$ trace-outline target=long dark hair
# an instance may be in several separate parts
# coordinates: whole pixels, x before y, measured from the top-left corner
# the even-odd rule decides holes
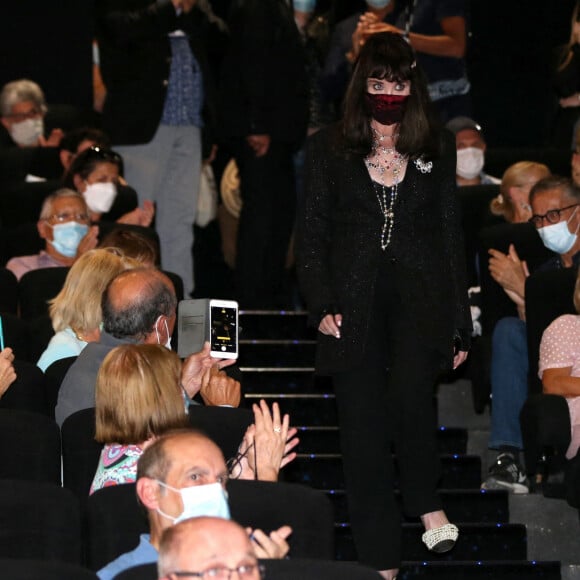
[[[384,32],[371,35],[362,48],[354,69],[345,100],[345,111],[343,121],[343,133],[349,150],[366,156],[371,152],[373,139],[370,124],[372,118],[365,102],[368,78],[376,78],[399,82],[406,81],[410,82],[410,94],[399,130],[396,148],[399,153],[415,158],[421,156],[432,157],[438,155],[438,129],[432,115],[425,76],[416,62],[413,50],[399,33]]]
[[[103,163],[111,163],[116,165],[119,170],[119,174],[122,174],[123,166],[121,155],[109,149],[95,145],[78,154],[75,158],[70,167],[63,180],[66,187],[76,189],[74,182],[74,176],[78,175],[85,181],[97,167]]]

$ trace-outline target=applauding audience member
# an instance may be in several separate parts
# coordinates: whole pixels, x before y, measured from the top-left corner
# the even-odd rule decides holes
[[[136,488],[138,500],[147,511],[150,533],[141,535],[140,543],[133,551],[125,553],[98,572],[100,580],[112,579],[123,570],[143,564],[157,562],[160,539],[165,530],[190,518],[205,516],[229,519],[230,513],[226,491],[228,472],[223,455],[215,443],[201,433],[191,430],[182,430],[167,434],[155,440],[143,453],[138,463]],[[283,526],[267,535],[260,530],[253,530],[255,556],[262,558],[282,558],[288,553],[289,547],[286,541],[292,530],[289,526]]]
[[[60,189],[46,198],[43,204],[37,226],[40,237],[45,240],[45,249],[38,254],[27,256],[14,257],[7,262],[6,268],[12,271],[19,280],[26,272],[42,268],[71,266],[77,258],[87,251],[96,247],[97,243],[98,227],[90,226],[90,222],[87,204],[81,195],[69,189]]]

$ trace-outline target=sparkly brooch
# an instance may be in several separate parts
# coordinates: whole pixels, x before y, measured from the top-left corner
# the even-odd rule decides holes
[[[421,157],[414,160],[414,163],[416,167],[420,172],[424,174],[429,173],[431,172],[433,165],[432,161],[425,162],[422,157]]]

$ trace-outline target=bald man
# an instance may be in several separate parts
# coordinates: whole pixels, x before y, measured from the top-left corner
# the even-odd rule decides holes
[[[208,573],[209,577],[222,577],[217,571],[222,570],[232,573],[237,570],[238,576],[252,580],[261,579],[260,568],[251,541],[243,528],[235,522],[219,518],[205,517],[197,517],[183,522],[165,530],[162,536],[159,549],[158,576],[160,580],[172,580],[172,573],[183,574],[187,572]],[[230,577],[224,572],[223,577]]]
[[[124,570],[139,565],[157,562],[163,536],[168,529],[179,528],[185,523],[201,516],[219,517],[229,521],[229,510],[226,491],[228,472],[222,452],[216,444],[206,436],[194,430],[177,430],[169,433],[157,439],[145,450],[138,463],[136,489],[138,499],[147,512],[150,533],[141,535],[139,544],[135,549],[120,556],[98,572],[99,580],[110,580]],[[288,553],[289,546],[286,540],[292,531],[289,526],[283,526],[269,534],[257,529],[251,530],[253,539],[251,543],[246,532],[244,541],[238,538],[244,554],[253,546],[250,553],[261,558],[282,558]],[[192,564],[212,567],[209,561],[196,560]],[[195,569],[189,571],[201,571],[207,568]],[[235,561],[236,567],[241,561]]]
[[[169,348],[175,324],[177,301],[172,281],[160,271],[153,268],[141,268],[121,273],[111,281],[104,293],[102,301],[103,327],[99,341],[88,344],[70,368],[63,381],[59,393],[55,414],[56,422],[60,425],[74,412],[95,406],[95,388],[97,373],[104,358],[114,348],[122,344],[162,344]],[[211,400],[214,405],[227,405],[237,407],[241,397],[240,384],[222,373],[212,373],[209,381],[203,379],[212,367],[223,368],[236,361],[210,357],[210,347],[207,343],[201,352],[193,354],[184,361],[181,377],[181,385],[188,398],[192,399],[200,390],[203,382],[204,388],[201,393],[204,400]]]

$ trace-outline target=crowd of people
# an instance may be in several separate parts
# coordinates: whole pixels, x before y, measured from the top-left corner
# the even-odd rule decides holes
[[[5,267],[18,279],[43,268],[68,267],[64,286],[50,302],[49,313],[54,334],[36,364],[44,372],[60,360],[74,358],[60,385],[54,417],[60,427],[78,411],[95,408],[95,440],[103,445],[90,493],[115,485],[135,484],[138,500],[148,514],[149,534],[142,535],[138,546],[98,571],[100,579],[110,578],[135,565],[158,563],[160,579],[186,576],[260,579],[260,558],[286,558],[290,526],[271,531],[245,530],[231,520],[226,484],[231,477],[276,482],[282,469],[296,457],[297,431],[277,405],[257,404],[232,464],[214,442],[188,426],[195,405],[238,407],[244,399],[235,360],[211,357],[209,344],[182,361],[172,350],[178,299],[172,275],[183,284],[184,297],[195,296],[193,237],[202,167],[211,163],[217,171],[233,158],[237,167],[241,199],[232,295],[244,309],[282,307],[296,303],[296,292],[288,282],[288,263],[295,260],[300,299],[318,333],[316,372],[332,377],[338,410],[341,450],[352,531],[359,562],[389,580],[396,579],[402,562],[401,517],[394,489],[398,480],[405,515],[421,519],[425,548],[438,554],[454,549],[460,531],[448,519],[436,489],[441,474],[432,394],[440,376],[465,364],[474,338],[458,189],[493,186],[485,222],[524,226],[552,254],[534,269],[516,247],[516,239],[477,258],[476,272],[485,271],[508,298],[513,311],[489,328],[492,408],[489,447],[499,452],[481,487],[527,494],[531,485],[520,455],[524,447],[519,415],[529,393],[526,280],[537,273],[580,265],[580,130],[575,135],[569,177],[554,175],[546,164],[521,158],[498,177],[485,173],[487,147],[483,128],[474,120],[465,58],[468,22],[464,3],[458,0],[367,0],[359,11],[334,24],[317,0],[247,0],[233,3],[230,20],[221,21],[205,0],[96,0],[95,77],[100,82],[94,126],[46,127],[51,115],[40,86],[27,78],[7,83],[0,93],[0,180],[9,194],[27,186],[42,193],[37,209],[38,253],[9,256]],[[541,342],[539,370],[545,393],[566,397],[572,427],[567,459],[575,458],[580,442],[578,315],[569,313],[550,324]],[[572,16],[572,37],[558,70],[561,109],[578,108],[577,29],[577,9]],[[17,380],[9,344],[0,353],[0,398]],[[578,115],[563,115],[571,141]],[[580,281],[573,297],[580,310]]]

